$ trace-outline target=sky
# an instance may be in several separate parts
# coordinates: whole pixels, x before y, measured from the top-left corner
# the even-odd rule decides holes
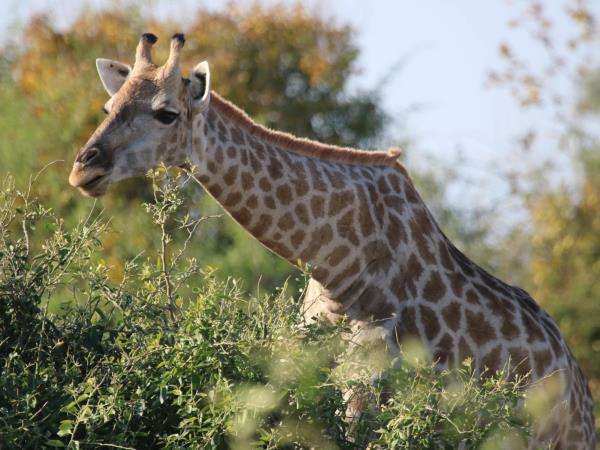
[[[508,27],[509,19],[519,14],[524,2],[513,0],[370,0],[304,0],[303,4],[338,22],[351,24],[356,29],[356,42],[360,50],[359,71],[352,81],[353,88],[374,88],[392,71],[383,88],[385,109],[396,119],[390,134],[409,138],[411,142],[408,152],[409,160],[415,164],[428,164],[439,171],[460,161],[459,180],[449,194],[449,201],[458,206],[508,201],[509,191],[503,173],[556,157],[557,130],[553,125],[555,118],[550,107],[526,111],[520,108],[506,89],[492,88],[487,83],[489,71],[503,66],[498,49],[501,42],[510,42],[534,66],[543,57],[528,34]],[[10,24],[23,23],[34,12],[47,11],[59,26],[68,24],[85,5],[96,7],[116,3],[103,0],[80,1],[74,0],[3,0],[0,4],[0,40],[10,35]],[[217,9],[226,7],[226,0],[193,0],[159,1],[155,0],[150,2],[154,15],[183,22],[196,5]],[[515,151],[517,138],[532,127],[542,130],[541,144],[533,154],[527,155]],[[545,0],[544,4],[556,13],[554,25],[558,33],[568,33],[571,25],[560,10],[563,0]],[[567,81],[555,87],[566,98],[575,98],[574,87]],[[567,169],[558,176],[570,177]],[[250,4],[252,0],[238,0],[242,4]],[[296,0],[282,0],[288,4],[294,4]],[[275,3],[269,0],[260,3]]]

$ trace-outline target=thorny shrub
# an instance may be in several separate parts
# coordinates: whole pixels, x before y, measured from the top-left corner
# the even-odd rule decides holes
[[[101,236],[109,231],[109,222],[94,207],[75,229],[66,229],[56,211],[45,208],[7,179],[0,193],[0,449],[73,448],[169,449],[382,448],[497,448],[511,441],[511,448],[519,448],[527,434],[527,419],[520,406],[523,395],[521,382],[508,382],[502,373],[481,382],[474,379],[469,364],[449,372],[437,373],[426,357],[407,357],[402,365],[388,359],[385,352],[353,347],[347,325],[307,325],[302,320],[297,303],[286,296],[286,290],[254,297],[242,292],[234,279],[220,283],[186,254],[187,241],[195,236],[204,218],[185,211],[179,187],[190,179],[161,169],[152,173],[155,196],[145,207],[162,236],[154,248],[125,263],[125,274],[120,284],[111,283],[102,256]],[[351,433],[345,419],[344,392],[351,388],[372,399],[372,407],[363,414]],[[382,375],[374,383],[373,366]],[[184,239],[171,240],[178,232]]]

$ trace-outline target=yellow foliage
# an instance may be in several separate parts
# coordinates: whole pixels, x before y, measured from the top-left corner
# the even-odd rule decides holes
[[[533,224],[531,272],[532,290],[535,297],[557,321],[569,345],[588,377],[596,399],[600,398],[600,307],[600,168],[596,157],[582,159],[582,180],[580,188],[575,192],[562,191],[545,194],[531,206]]]

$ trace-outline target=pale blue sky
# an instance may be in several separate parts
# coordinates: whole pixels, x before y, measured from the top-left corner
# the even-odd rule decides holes
[[[515,2],[508,0],[370,0],[304,0],[303,3],[342,23],[351,23],[357,31],[356,39],[361,51],[359,63],[362,72],[352,81],[354,87],[373,87],[399,61],[406,61],[385,87],[384,105],[391,114],[406,119],[402,133],[413,140],[409,155],[413,164],[430,164],[419,155],[430,154],[439,170],[457,160],[460,153],[464,161],[461,172],[464,178],[449,200],[468,207],[469,204],[505,201],[508,191],[502,172],[555,157],[558,130],[553,124],[554,118],[549,108],[526,111],[519,108],[506,90],[486,88],[487,72],[502,65],[497,47],[501,41],[509,40],[534,67],[541,54],[525,33],[509,29],[507,21],[519,11]],[[8,23],[22,22],[35,11],[48,11],[59,25],[68,23],[81,8],[82,2],[75,0],[5,0],[0,3],[0,37],[8,36]],[[154,14],[183,22],[195,5],[221,9],[227,2],[222,0],[196,0],[150,1]],[[515,152],[515,138],[531,126],[543,131],[542,145],[525,162],[521,153]],[[555,88],[568,97],[574,97],[573,87],[566,81]],[[559,33],[568,34],[570,23],[557,14]],[[556,10],[564,4],[564,0],[545,0],[544,4]],[[102,0],[84,2],[94,7],[114,3]],[[249,4],[252,0],[240,0],[240,4]],[[294,0],[284,0],[282,3],[293,4]],[[261,3],[275,3],[270,0]]]

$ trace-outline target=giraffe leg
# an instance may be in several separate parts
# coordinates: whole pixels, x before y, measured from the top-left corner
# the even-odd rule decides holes
[[[386,345],[386,341],[378,327],[365,326],[356,330],[351,337],[352,344],[346,353],[343,364],[348,364],[348,368],[344,370],[349,380],[356,383],[355,387],[351,387],[343,393],[346,406],[345,419],[348,424],[348,430],[347,439],[352,442],[360,448],[366,448],[370,442],[374,441],[378,436],[369,420],[369,416],[373,414],[377,415],[380,411],[380,405],[390,393],[380,392],[374,387],[386,378],[386,370],[390,368],[391,353]]]
[[[368,396],[353,389],[348,389],[343,395],[346,406],[345,416],[344,418],[348,426],[347,439],[351,442],[358,444],[360,443],[359,428],[361,416],[368,406],[370,402]]]
[[[361,429],[362,425],[361,420],[366,411],[378,412],[380,403],[388,393],[383,393],[381,398],[376,398],[371,387],[380,381],[393,356],[397,355],[397,347],[390,348],[391,343],[395,341],[389,339],[389,334],[384,321],[378,323],[354,321],[350,323],[352,330],[345,337],[351,344],[341,359],[337,368],[344,374],[343,378],[357,386],[348,388],[342,393],[346,406],[344,419],[348,425],[347,439],[361,449],[378,436],[374,432]],[[330,322],[338,321],[342,316],[331,311],[329,307],[334,301],[330,298],[327,290],[317,281],[311,278],[308,283],[303,300],[303,314],[307,324],[319,319]],[[363,388],[359,387],[361,380]]]
[[[333,313],[328,306],[333,302],[329,297],[326,289],[319,282],[312,278],[310,278],[304,293],[302,309],[302,314],[307,324],[308,323],[313,323],[318,319],[333,323],[342,318],[341,315]]]

